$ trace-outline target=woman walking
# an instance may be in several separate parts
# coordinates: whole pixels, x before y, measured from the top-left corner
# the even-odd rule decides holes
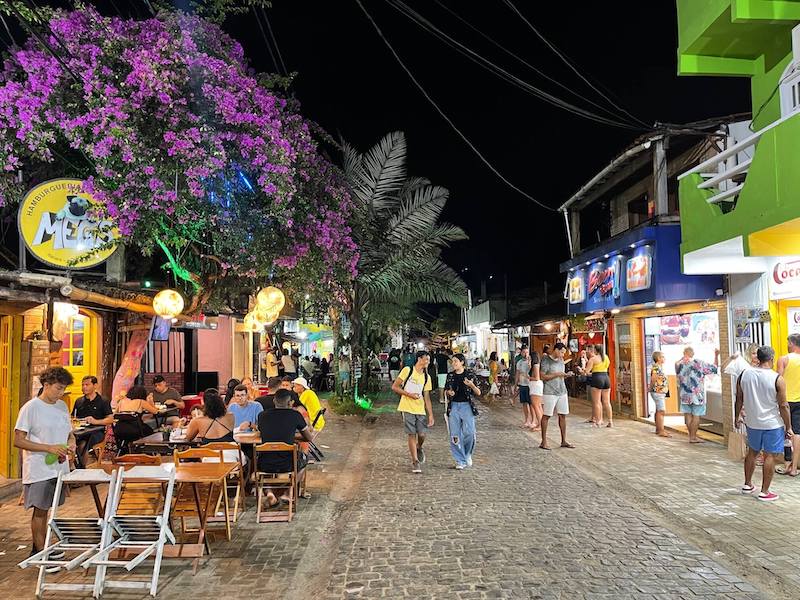
[[[591,373],[590,383],[593,408],[593,417],[595,421],[593,426],[600,427],[604,424],[603,417],[604,409],[608,416],[607,428],[613,427],[613,417],[610,396],[611,386],[608,371],[611,361],[605,353],[602,343],[590,346],[590,356],[585,369]]]
[[[451,452],[456,462],[455,469],[461,470],[472,465],[472,455],[474,450],[476,435],[473,396],[481,396],[480,390],[474,382],[474,372],[465,370],[466,362],[465,356],[459,353],[452,357],[453,371],[448,374],[445,387],[448,400],[446,411],[448,418],[448,424]]]
[[[489,391],[487,395],[487,401],[492,402],[498,391],[497,383],[498,379],[499,367],[497,352],[494,351],[490,353],[488,368],[489,366]]]

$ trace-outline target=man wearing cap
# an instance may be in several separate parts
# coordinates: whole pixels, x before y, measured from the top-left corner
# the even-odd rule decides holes
[[[303,377],[298,377],[292,381],[293,390],[299,395],[300,401],[307,410],[311,423],[314,423],[317,416],[321,409],[320,401],[317,395],[310,387],[307,380]],[[314,430],[321,431],[325,424],[324,416],[319,416],[319,418],[314,426]]]

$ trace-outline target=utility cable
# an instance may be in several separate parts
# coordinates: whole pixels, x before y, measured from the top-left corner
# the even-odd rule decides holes
[[[488,71],[536,97],[564,110],[593,121],[616,127],[640,131],[642,127],[612,119],[602,116],[563,100],[523,80],[468,48],[439,29],[424,17],[400,0],[385,0],[390,6],[432,34],[457,51]]]
[[[288,72],[278,45],[276,36],[275,36],[268,18],[267,12],[262,5],[260,10],[267,27],[270,37],[274,45],[276,52],[278,58],[282,67],[284,76],[288,76]]]
[[[583,75],[570,59],[551,42],[522,14],[510,0],[502,0],[506,5],[524,21],[527,25],[548,48],[555,54],[582,80],[593,90],[603,98],[611,105],[645,127],[649,127],[645,122],[632,114],[626,109],[618,104],[591,82],[587,77]]]
[[[522,190],[507,179],[488,161],[468,138],[461,131],[433,99],[409,69],[400,57],[370,14],[363,5],[361,0],[354,0],[358,5],[398,63],[426,99],[434,108],[438,113],[469,147],[476,155],[503,183],[537,205],[549,211],[556,212],[556,209],[548,206]]]
[[[281,73],[280,67],[276,59],[274,54],[270,43],[267,37],[257,11],[255,7],[253,7],[253,13],[256,19],[263,40],[266,46],[275,69],[279,73]]]
[[[618,114],[610,109],[578,93],[574,89],[555,78],[550,76],[540,69],[504,46],[491,37],[439,0],[433,0],[436,4],[466,26],[503,52],[531,70],[538,75],[567,92],[583,100],[592,105],[596,108],[605,112],[615,118],[619,118]]]

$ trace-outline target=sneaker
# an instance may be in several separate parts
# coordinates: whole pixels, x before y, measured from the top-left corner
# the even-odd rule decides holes
[[[468,456],[466,459],[466,464],[469,468],[470,467],[473,465],[473,461],[471,456]]]
[[[458,463],[455,465],[455,469],[458,470],[464,470],[466,467],[466,465],[461,463]]]
[[[425,453],[422,447],[417,447],[417,448],[418,461],[422,464],[426,463],[426,458]]]
[[[757,499],[760,501],[768,502],[775,501],[779,499],[779,495],[772,492],[764,493],[763,492],[758,494]]]
[[[421,465],[419,461],[414,461],[412,464],[412,473],[422,473],[422,470]]]

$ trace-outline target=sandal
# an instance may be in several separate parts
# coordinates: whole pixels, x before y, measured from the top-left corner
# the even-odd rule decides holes
[[[568,442],[562,442],[560,446],[560,447],[565,448],[574,449],[575,447],[574,445]]]

